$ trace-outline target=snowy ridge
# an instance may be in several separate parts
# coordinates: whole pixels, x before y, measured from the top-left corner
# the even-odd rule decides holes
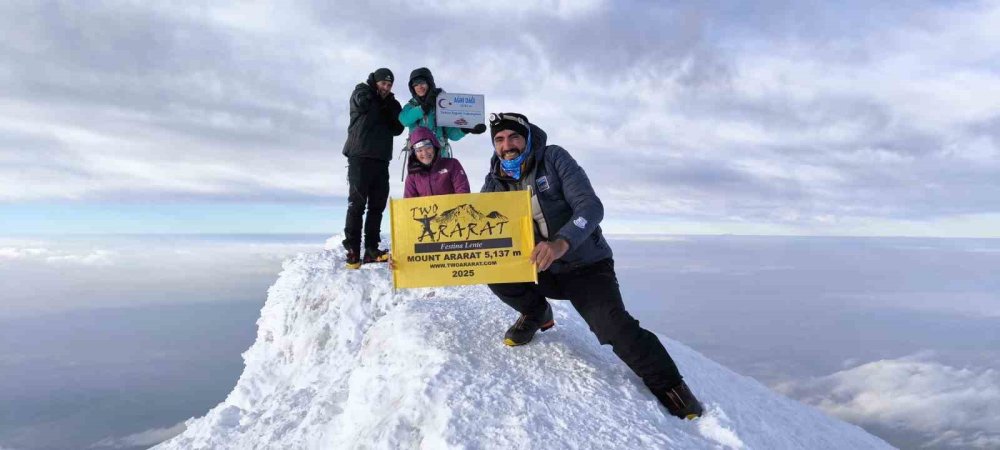
[[[507,348],[500,338],[516,315],[482,286],[392,291],[390,275],[385,265],[364,266],[361,270],[343,270],[343,253],[334,237],[323,252],[302,254],[285,262],[281,276],[270,289],[258,323],[258,339],[243,356],[247,367],[227,399],[200,418],[188,420],[186,432],[156,447],[160,449],[221,448],[407,449],[552,448],[594,449],[679,448],[839,449],[892,448],[859,428],[774,393],[752,379],[740,376],[681,344],[660,336],[696,394],[705,402],[709,414],[693,423],[669,417],[651,394],[606,345],[602,347],[567,301],[552,302],[558,325],[525,347]]]

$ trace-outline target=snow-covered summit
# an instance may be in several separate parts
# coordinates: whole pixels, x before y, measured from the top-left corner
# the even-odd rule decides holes
[[[368,265],[359,270],[345,270],[339,239],[333,238],[323,252],[303,254],[285,262],[283,272],[272,287],[258,323],[258,339],[244,355],[246,368],[227,399],[200,418],[188,420],[186,432],[156,447],[160,449],[250,448],[373,449],[501,448],[644,449],[659,448],[858,449],[891,447],[865,431],[774,393],[756,381],[733,372],[681,344],[660,336],[694,391],[705,404],[708,413],[694,423],[670,417],[634,374],[605,346],[601,346],[568,302],[553,301],[557,326],[523,347],[509,348],[501,342],[502,333],[517,315],[480,286],[402,290],[393,294],[390,273],[385,265]]]

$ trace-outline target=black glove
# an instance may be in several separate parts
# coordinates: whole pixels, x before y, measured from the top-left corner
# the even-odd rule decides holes
[[[422,107],[425,106],[428,108],[434,108],[436,104],[437,96],[443,91],[439,88],[435,88],[427,93],[424,98],[422,102]]]
[[[435,88],[427,93],[424,97],[420,102],[420,106],[423,111],[425,115],[429,113],[431,109],[435,108],[438,95],[443,90],[439,88]]]
[[[460,128],[460,130],[467,134],[476,134],[476,135],[484,133],[486,130],[486,124],[478,124],[472,128]]]

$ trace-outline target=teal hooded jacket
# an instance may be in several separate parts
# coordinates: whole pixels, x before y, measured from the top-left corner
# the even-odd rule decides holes
[[[417,127],[425,127],[433,131],[440,142],[449,141],[458,141],[467,134],[459,128],[449,127],[441,127],[436,125],[436,108],[432,107],[425,115],[420,105],[421,100],[416,94],[412,86],[412,81],[416,78],[422,78],[426,80],[428,85],[428,92],[437,88],[430,70],[422,67],[414,70],[410,75],[408,86],[412,96],[412,99],[404,105],[399,115],[399,122],[410,131]]]

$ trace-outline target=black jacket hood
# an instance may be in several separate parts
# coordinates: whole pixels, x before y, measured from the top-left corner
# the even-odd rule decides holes
[[[421,67],[412,71],[409,78],[408,85],[409,90],[413,98],[418,98],[413,88],[412,83],[415,78],[423,78],[427,80],[428,84],[428,92],[429,92],[437,88],[433,76],[430,70],[425,67]]]

